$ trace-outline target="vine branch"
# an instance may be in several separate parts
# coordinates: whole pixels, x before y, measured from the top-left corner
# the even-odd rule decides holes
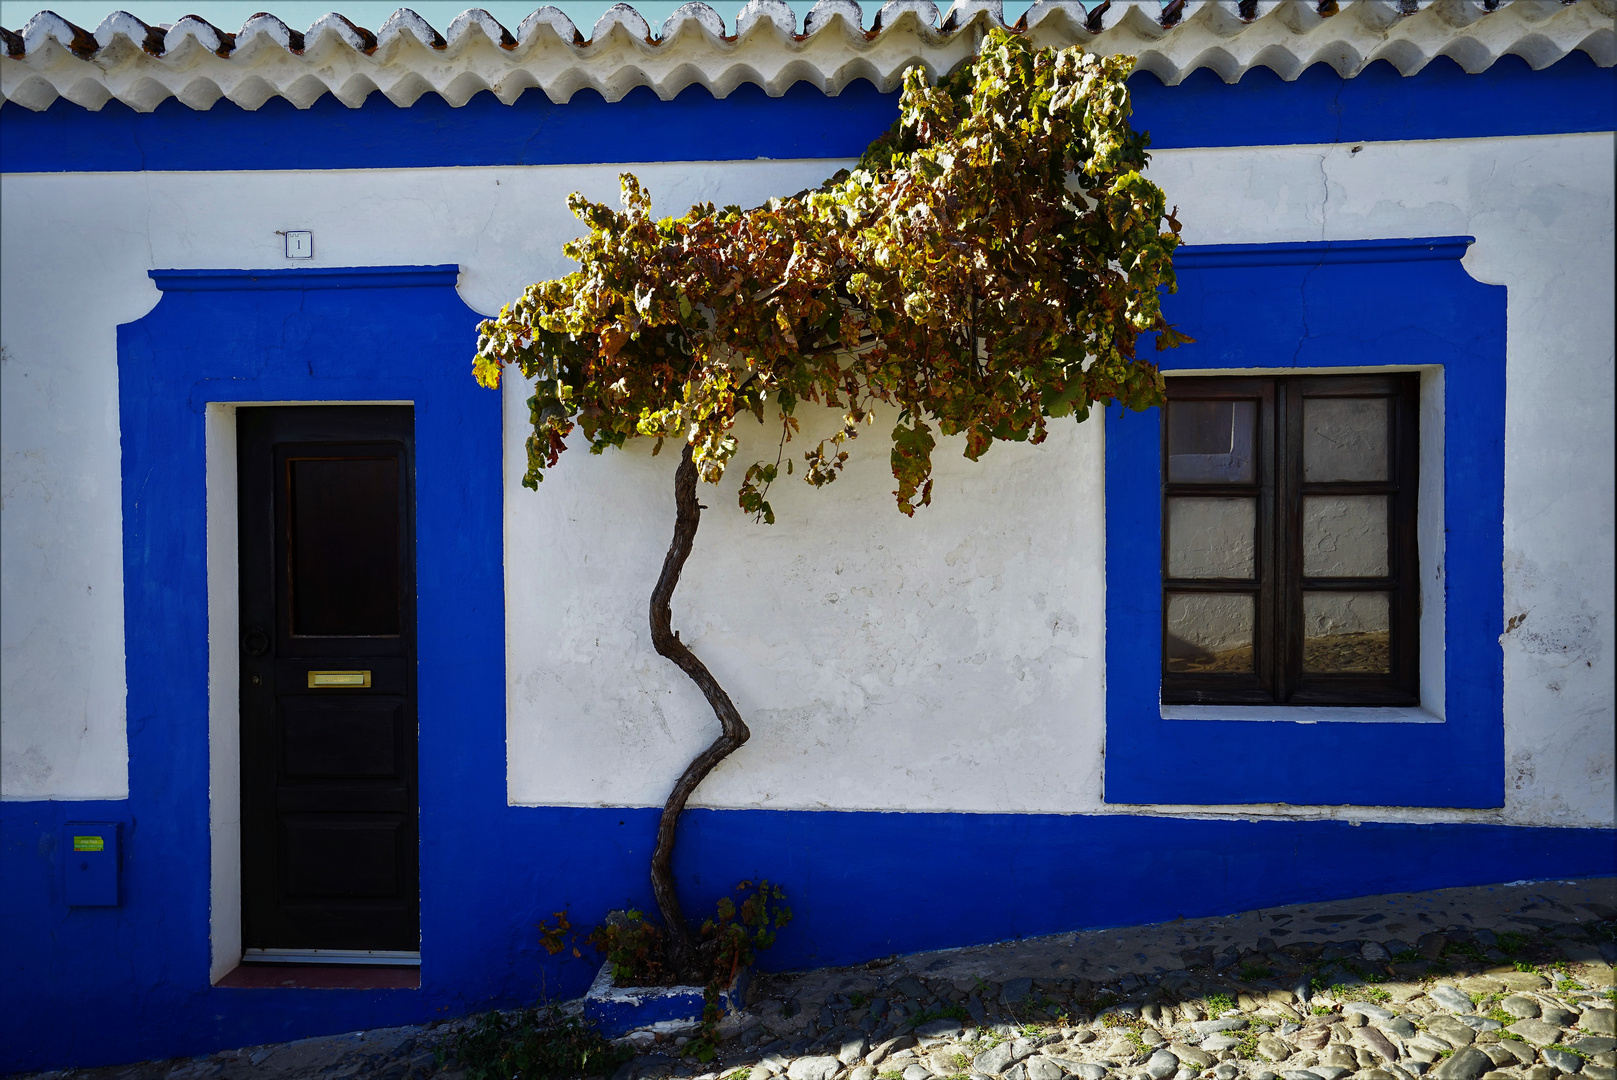
[[[693,546],[702,508],[696,495],[697,474],[691,445],[686,442],[675,476],[676,521],[673,537],[650,601],[650,627],[655,651],[678,666],[700,688],[723,728],[718,738],[688,764],[669,795],[660,817],[651,869],[652,886],[668,936],[670,967],[682,977],[694,974],[694,945],[676,893],[671,863],[678,820],[692,793],[717,764],[745,743],[751,734],[727,693],[702,662],[671,629],[670,602]]]

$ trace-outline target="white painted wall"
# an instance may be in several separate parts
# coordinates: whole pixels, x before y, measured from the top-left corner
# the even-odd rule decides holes
[[[755,737],[698,792],[700,805],[941,810],[1116,811],[1102,803],[1101,426],[1062,426],[1044,447],[997,446],[975,466],[941,446],[934,506],[910,522],[893,511],[882,440],[856,442],[847,477],[820,493],[787,479],[771,494],[781,523],[754,527],[735,510],[733,483],[715,491],[675,606],[676,625],[731,690]],[[148,267],[286,266],[274,229],[313,228],[318,265],[460,262],[467,303],[491,312],[528,282],[565,270],[559,243],[576,231],[561,202],[571,189],[610,198],[619,166],[241,174],[8,175],[0,191],[5,415],[5,797],[121,797],[126,787],[120,633],[115,328],[156,303]],[[1244,807],[1238,813],[1422,820],[1459,818],[1565,825],[1612,823],[1613,661],[1613,191],[1610,134],[1315,148],[1161,151],[1153,169],[1197,244],[1474,233],[1469,271],[1510,287],[1506,614],[1526,613],[1506,642],[1508,793],[1503,813]],[[650,650],[645,598],[671,532],[670,457],[650,458],[648,446],[600,457],[571,453],[537,494],[521,489],[522,390],[506,390],[510,800],[532,804],[657,805],[683,763],[717,728],[695,689]],[[748,204],[819,181],[841,163],[805,161],[635,166],[667,212],[701,199]],[[118,724],[87,730],[64,701],[66,690],[118,706]],[[764,455],[768,435],[743,424],[743,459]],[[1234,808],[1156,808],[1151,813],[1232,813]]]
[[[73,217],[78,195],[31,178],[7,177],[0,184],[0,429],[0,771],[0,798],[120,799],[128,795],[124,673],[120,472],[114,325],[141,315],[157,296],[144,274],[146,220],[100,215],[84,221]]]

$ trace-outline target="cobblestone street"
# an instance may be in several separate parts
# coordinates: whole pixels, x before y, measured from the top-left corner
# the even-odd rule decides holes
[[[1617,958],[1617,882],[1610,878],[1455,889],[1270,908],[1231,916],[1062,935],[882,960],[859,967],[762,976],[745,1013],[724,1020],[721,1056],[706,1065],[679,1056],[684,1038],[631,1034],[637,1056],[604,1080],[770,1080],[921,1080],[992,1077],[1014,1080],[1401,1080],[1556,1080],[1564,1076],[1614,1080],[1613,960]],[[463,1074],[452,1056],[440,1064],[440,1048],[460,1027],[451,1024],[356,1033],[167,1062],[39,1074],[39,1080],[201,1080],[205,1078],[456,1078]]]

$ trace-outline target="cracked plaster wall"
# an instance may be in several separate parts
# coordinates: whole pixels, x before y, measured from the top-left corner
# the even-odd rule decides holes
[[[128,281],[129,258],[103,258],[102,251],[126,252],[137,261],[146,260],[145,220],[97,220],[87,229],[65,218],[55,196],[8,177],[0,191],[5,242],[0,270],[0,508],[0,795],[7,798],[118,799],[128,795],[124,676],[119,428],[111,326],[145,312],[144,281]],[[24,222],[40,214],[55,226],[50,241],[29,243]],[[76,308],[93,298],[97,310],[87,319]]]
[[[1469,272],[1510,288],[1506,500],[1506,612],[1524,615],[1505,636],[1507,806],[1498,812],[1252,807],[1121,807],[1102,804],[1102,426],[1059,426],[1044,447],[997,446],[977,465],[940,446],[934,506],[910,522],[893,511],[880,427],[855,445],[846,477],[820,493],[787,478],[772,493],[780,524],[754,527],[734,509],[734,479],[715,491],[675,606],[675,624],[731,691],[755,735],[698,790],[697,805],[930,810],[1195,813],[1602,825],[1613,824],[1612,137],[1608,134],[1348,146],[1161,151],[1153,168],[1196,243],[1476,234]],[[467,303],[491,312],[529,281],[564,270],[559,245],[575,228],[562,200],[571,189],[610,199],[620,166],[282,173],[8,175],[3,189],[5,345],[5,797],[119,797],[124,794],[115,329],[156,303],[149,267],[286,266],[276,229],[313,228],[317,265],[460,262]],[[506,389],[509,800],[518,804],[653,805],[716,725],[697,692],[651,650],[645,626],[646,596],[670,534],[670,458],[639,447],[597,458],[578,451],[535,494],[520,488],[523,391]],[[817,182],[840,163],[792,161],[635,166],[667,213],[702,198],[747,204]],[[741,462],[773,452],[767,433],[744,422]],[[1381,357],[1366,362],[1416,364],[1420,357]]]

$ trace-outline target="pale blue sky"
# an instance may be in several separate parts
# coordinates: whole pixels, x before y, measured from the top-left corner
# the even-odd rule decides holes
[[[238,31],[245,20],[259,11],[269,11],[296,29],[303,30],[328,11],[337,11],[361,26],[376,29],[400,6],[410,7],[442,32],[460,11],[480,5],[508,28],[514,29],[526,15],[543,4],[546,0],[482,0],[481,4],[461,0],[225,0],[0,0],[0,25],[17,31],[37,12],[46,8],[77,24],[93,30],[112,11],[125,10],[149,23],[172,23],[187,14],[195,14],[228,31]],[[549,0],[564,11],[588,35],[590,27],[614,0]],[[678,7],[682,0],[633,0],[635,6],[655,27]],[[708,0],[733,32],[735,16],[743,5],[742,0]],[[1014,21],[1028,6],[1026,0],[1005,3],[1006,17]],[[800,20],[812,6],[813,0],[789,0]],[[864,2],[867,27],[879,8],[879,0]],[[941,0],[939,7],[946,11],[949,0]]]

